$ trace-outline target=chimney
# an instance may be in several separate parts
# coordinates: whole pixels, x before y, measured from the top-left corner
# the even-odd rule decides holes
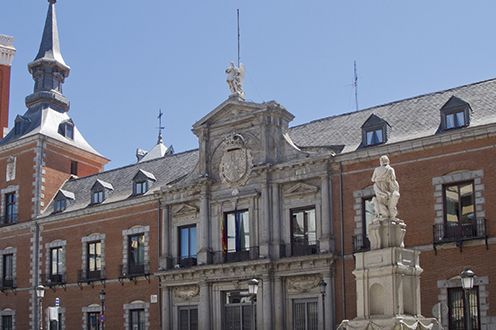
[[[11,65],[16,51],[13,45],[14,38],[4,35],[0,35],[0,137],[2,138],[6,135],[8,127],[9,104],[10,84]]]

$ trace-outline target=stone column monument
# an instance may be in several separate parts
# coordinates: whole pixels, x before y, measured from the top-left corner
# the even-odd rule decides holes
[[[399,187],[394,170],[389,164],[388,156],[381,156],[380,161],[380,166],[375,169],[372,178],[374,185],[375,196],[373,200],[375,208],[375,219],[369,226],[368,230],[371,250],[355,254],[355,269],[353,273],[356,279],[357,307],[357,317],[352,320],[344,320],[337,329],[440,329],[437,320],[433,318],[426,318],[421,315],[420,282],[420,275],[423,271],[419,263],[419,251],[404,248],[404,239],[406,231],[406,226],[404,222],[397,218],[397,204],[400,196]]]

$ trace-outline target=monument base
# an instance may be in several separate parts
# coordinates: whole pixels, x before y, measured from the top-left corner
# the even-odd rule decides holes
[[[392,219],[385,219],[377,218],[368,226],[370,244],[371,250],[375,250],[380,249],[391,247],[404,247],[404,239],[406,231],[406,224],[401,220],[396,218]]]
[[[436,318],[426,318],[422,316],[417,316],[399,315],[397,316],[388,318],[384,318],[379,316],[368,319],[362,319],[356,318],[352,320],[343,320],[338,327],[338,330],[380,330],[378,329],[391,330],[433,330],[442,329]]]

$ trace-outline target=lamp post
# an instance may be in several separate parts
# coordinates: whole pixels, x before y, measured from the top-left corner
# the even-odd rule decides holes
[[[324,330],[326,329],[325,320],[325,303],[326,289],[327,283],[322,279],[319,283],[320,291],[322,298],[322,312],[323,328]]]
[[[256,301],[257,294],[259,281],[256,279],[251,279],[248,283],[248,287],[251,303],[251,330],[255,330],[256,326],[255,321],[256,323],[255,312],[254,301]]]
[[[41,330],[43,330],[43,307],[42,307],[44,295],[45,293],[45,287],[42,285],[38,285],[36,288],[36,295],[38,299],[39,313],[39,322],[38,320],[39,328]]]
[[[469,299],[470,291],[474,285],[474,278],[475,274],[471,269],[466,268],[465,270],[460,273],[460,275],[463,291],[464,289],[464,308],[465,330],[472,330],[472,322],[470,314],[470,308],[469,304],[470,298]]]
[[[101,305],[100,325],[100,330],[104,330],[105,322],[105,296],[106,294],[104,289],[101,289],[99,293],[99,297]]]

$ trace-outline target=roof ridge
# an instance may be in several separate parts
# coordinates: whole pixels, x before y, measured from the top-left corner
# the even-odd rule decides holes
[[[446,89],[438,91],[421,94],[411,97],[394,101],[388,102],[381,104],[354,111],[337,114],[317,119],[308,122],[293,126],[288,129],[292,130],[292,129],[323,121],[325,121],[334,118],[342,117],[357,113],[368,111],[374,109],[392,105],[411,100],[448,92],[477,85],[486,83],[492,81],[496,81],[496,77],[480,81],[466,84]]]

